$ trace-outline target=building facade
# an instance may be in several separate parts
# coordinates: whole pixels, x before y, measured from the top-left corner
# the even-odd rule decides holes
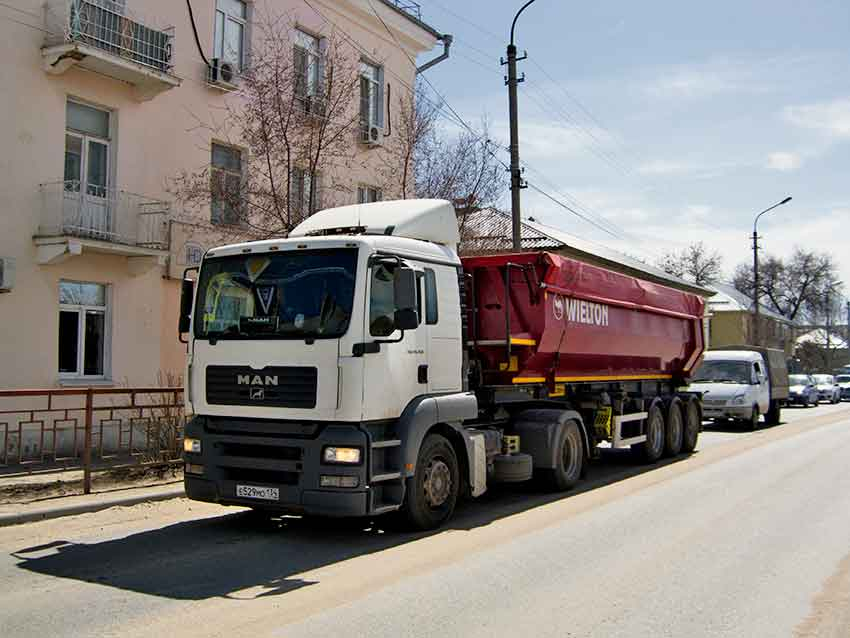
[[[394,99],[415,85],[416,57],[433,49],[441,36],[421,20],[417,4],[390,0],[193,0],[189,4],[167,0],[22,0],[0,10],[0,39],[3,43],[0,142],[6,151],[0,172],[0,388],[47,387],[66,385],[156,385],[183,374],[184,350],[177,337],[179,282],[185,267],[198,263],[210,239],[209,232],[187,223],[173,190],[173,179],[182,172],[207,170],[211,179],[232,180],[238,187],[247,164],[244,147],[223,144],[202,122],[212,120],[230,100],[239,100],[240,76],[261,44],[256,41],[259,20],[286,19],[297,66],[294,71],[306,94],[321,71],[324,41],[332,32],[344,34],[353,64],[360,68],[361,127],[351,141],[360,159],[339,196],[351,202],[381,198],[376,166],[387,163],[380,137],[398,115],[383,100],[392,91]],[[226,222],[227,209],[211,199],[203,211],[211,230]],[[314,189],[303,175],[300,188]],[[378,129],[377,139],[367,139],[371,128]]]
[[[752,300],[729,284],[723,283],[717,283],[707,286],[717,293],[708,300],[709,321],[708,325],[710,346],[753,345],[753,328],[755,317],[753,310]],[[794,348],[793,323],[781,315],[767,308],[760,307],[760,322],[759,339],[760,345],[783,350],[790,358]]]

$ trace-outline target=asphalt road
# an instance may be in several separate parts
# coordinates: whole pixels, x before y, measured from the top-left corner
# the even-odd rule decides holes
[[[784,411],[786,424],[752,433],[730,430],[704,431],[697,454],[650,469],[635,465],[623,454],[610,454],[594,469],[582,490],[555,497],[526,488],[492,491],[481,500],[462,505],[449,529],[430,535],[405,535],[336,522],[256,520],[242,511],[176,500],[0,529],[0,636],[165,636],[269,636],[291,638],[306,636],[602,636],[607,637],[712,636],[848,638],[850,627],[850,404]]]

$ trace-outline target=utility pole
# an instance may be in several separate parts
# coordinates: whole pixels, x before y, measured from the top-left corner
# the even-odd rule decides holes
[[[760,333],[759,329],[760,319],[759,296],[759,274],[758,251],[758,236],[754,226],[752,239],[753,243],[753,262],[754,284],[753,292],[754,312],[752,336],[753,345],[756,346],[760,345]]]
[[[521,252],[521,216],[520,191],[528,186],[522,178],[522,170],[520,166],[519,151],[517,84],[525,80],[524,74],[518,78],[517,73],[516,63],[526,58],[527,54],[517,58],[517,49],[514,43],[514,31],[517,20],[526,7],[536,0],[529,0],[519,10],[512,21],[510,36],[510,41],[507,47],[507,60],[502,59],[501,64],[508,64],[508,73],[505,83],[508,87],[510,134],[510,148],[511,202],[512,224],[512,247],[514,251]]]
[[[753,273],[754,277],[753,298],[754,312],[752,336],[753,345],[757,346],[760,345],[760,319],[759,296],[759,286],[758,239],[757,226],[759,218],[766,213],[774,209],[791,201],[792,197],[789,196],[776,204],[762,211],[756,216],[754,221],[752,238],[753,242]]]

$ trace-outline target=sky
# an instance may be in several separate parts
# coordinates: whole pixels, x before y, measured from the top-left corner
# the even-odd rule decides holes
[[[832,253],[839,265],[839,276],[850,294],[850,4],[847,0],[715,0],[711,2],[599,0],[593,2],[537,0],[519,17],[515,43],[529,55],[518,67],[527,76],[519,91],[520,153],[527,180],[597,222],[591,225],[529,188],[522,193],[522,214],[653,263],[665,253],[699,240],[721,253],[727,279],[739,263],[752,261],[751,236],[755,214],[790,195],[793,201],[764,215],[758,225],[764,255],[788,256],[795,247]],[[423,19],[439,31],[454,35],[451,58],[424,73],[450,106],[478,131],[486,117],[493,142],[506,147],[508,136],[507,93],[499,60],[505,53],[511,19],[523,2],[498,0],[420,0]],[[501,204],[509,210],[507,194]]]

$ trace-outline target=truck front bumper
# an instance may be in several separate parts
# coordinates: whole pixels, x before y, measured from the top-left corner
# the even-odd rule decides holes
[[[749,419],[752,414],[752,407],[744,405],[742,406],[703,406],[703,416],[710,419],[715,418],[744,419]]]
[[[185,437],[201,440],[201,454],[184,453],[186,468],[183,482],[189,499],[223,504],[245,506],[283,513],[346,517],[368,515],[371,509],[367,470],[368,436],[355,424],[334,424],[318,427],[305,428],[305,436],[281,436],[269,431],[267,423],[263,433],[252,432],[244,427],[228,427],[228,420],[216,419],[216,428],[211,428],[206,417],[196,417],[187,424]],[[322,464],[323,449],[329,446],[358,447],[361,451],[361,461],[358,465]],[[277,498],[250,498],[236,494],[239,486],[276,489]],[[321,486],[321,476],[346,477],[357,485],[350,488],[330,488]],[[286,434],[294,434],[290,423]]]

